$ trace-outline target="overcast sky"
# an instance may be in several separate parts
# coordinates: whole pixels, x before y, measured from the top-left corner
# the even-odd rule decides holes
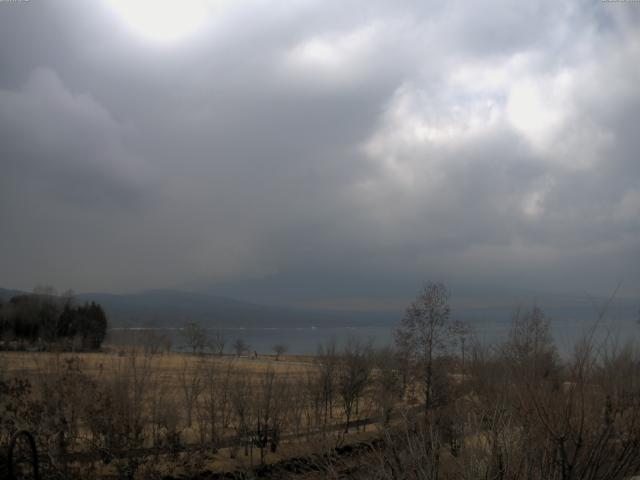
[[[462,297],[507,294],[513,291],[608,294],[622,281],[621,295],[640,297],[640,3],[585,1],[312,1],[142,1],[138,11],[117,0],[0,1],[0,286],[27,289],[41,283],[82,291],[129,292],[154,288],[176,288],[220,293],[271,303],[340,307],[394,306],[413,296],[424,281],[442,280]]]

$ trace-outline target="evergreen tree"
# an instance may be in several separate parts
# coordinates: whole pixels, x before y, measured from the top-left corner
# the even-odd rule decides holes
[[[94,302],[76,306],[72,305],[71,297],[61,297],[45,294],[16,295],[10,299],[8,304],[0,305],[0,335],[13,337],[33,343],[40,340],[50,343],[62,340],[69,340],[79,336],[81,340],[83,349],[94,350],[100,347],[105,338],[108,324],[106,314],[100,305]]]

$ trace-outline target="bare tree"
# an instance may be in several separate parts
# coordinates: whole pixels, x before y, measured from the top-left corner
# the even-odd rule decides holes
[[[200,420],[208,434],[209,439],[215,447],[221,439],[225,429],[229,423],[232,406],[231,405],[231,382],[234,371],[230,363],[223,367],[218,361],[211,361],[207,363],[203,373],[203,390],[202,394],[203,402],[198,404]]]
[[[375,352],[374,363],[376,370],[376,374],[374,380],[374,399],[382,414],[384,426],[388,426],[394,409],[402,395],[402,383],[397,353],[388,347]]]
[[[102,391],[98,397],[97,413],[88,416],[89,422],[97,422],[94,426],[94,432],[98,434],[98,438],[104,449],[119,458],[116,464],[121,478],[133,478],[142,460],[136,450],[143,446],[145,441],[145,427],[149,418],[148,403],[153,372],[153,355],[147,354],[140,356],[133,349],[126,357],[116,359],[116,373],[110,381],[104,382]]]
[[[271,451],[276,452],[281,431],[284,423],[284,413],[286,412],[287,386],[287,380],[286,375],[277,374],[273,369],[269,368],[261,374],[260,382],[256,385],[254,392],[254,418],[254,432],[260,452],[260,457],[261,463],[264,462],[267,444],[271,443]]]
[[[425,402],[425,410],[427,411],[433,406],[434,398],[434,363],[437,357],[446,352],[451,333],[449,327],[450,308],[449,303],[449,292],[442,283],[428,283],[414,301],[409,305],[401,324],[396,333],[396,344],[398,348],[406,357],[410,365],[417,373],[417,379],[422,386]]]
[[[320,383],[320,388],[323,412],[323,424],[326,428],[329,420],[333,418],[334,398],[336,395],[337,385],[338,369],[340,361],[337,351],[335,339],[331,339],[325,345],[319,344],[316,362],[319,367],[319,375],[316,380]]]
[[[209,342],[209,347],[216,355],[221,356],[223,355],[225,346],[226,344],[226,340],[224,335],[222,331],[218,329],[213,334]]]
[[[299,436],[304,423],[305,414],[308,409],[309,399],[309,393],[306,388],[305,379],[298,376],[296,376],[289,381],[288,390],[288,397],[289,401],[287,414],[288,426],[293,432],[294,436]]]
[[[160,353],[167,350],[167,342],[170,342],[168,335],[159,332],[151,328],[142,331],[139,341],[145,353],[153,355]]]
[[[523,374],[537,379],[550,376],[559,368],[559,359],[550,328],[549,320],[545,316],[544,312],[535,305],[531,310],[516,309],[513,316],[513,324],[503,351],[513,368],[517,369],[516,379],[523,380]]]
[[[238,338],[234,343],[233,347],[236,354],[239,357],[249,350],[249,346],[242,338]]]
[[[314,371],[308,370],[305,375],[304,382],[302,389],[304,390],[303,402],[303,415],[304,415],[307,434],[310,435],[311,433],[312,426],[321,424],[323,399],[323,390],[321,380],[320,382],[321,375]],[[323,424],[326,425],[326,420]]]
[[[186,344],[192,351],[195,354],[203,351],[207,343],[207,334],[206,330],[195,322],[188,322],[184,324],[181,332]]]
[[[285,344],[277,344],[272,347],[272,348],[274,352],[276,355],[276,361],[278,361],[280,356],[287,352],[288,348]]]
[[[231,450],[231,456],[235,458],[237,446],[244,446],[245,456],[252,454],[251,430],[250,428],[253,423],[254,413],[254,395],[252,381],[245,375],[235,375],[231,389],[233,412],[233,426],[236,432],[237,443]]]
[[[367,345],[364,346],[355,339],[350,339],[342,356],[342,360],[339,370],[339,390],[342,400],[344,413],[346,418],[345,429],[345,433],[349,432],[350,423],[354,415],[358,416],[359,410],[359,403],[371,379],[372,365],[371,347]]]
[[[186,423],[187,427],[192,427],[193,411],[197,403],[202,390],[202,367],[199,363],[194,366],[192,363],[185,359],[181,368],[179,378],[185,402]]]
[[[455,320],[457,321],[452,322],[450,328],[451,334],[453,335],[455,343],[459,344],[460,348],[461,370],[463,374],[465,370],[466,350],[468,340],[472,337],[473,333],[471,326],[464,322],[459,320]]]

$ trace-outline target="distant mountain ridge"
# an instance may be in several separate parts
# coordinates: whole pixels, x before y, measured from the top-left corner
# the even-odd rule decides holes
[[[325,327],[387,325],[397,320],[397,316],[386,312],[361,312],[322,310],[313,310],[260,305],[230,298],[198,293],[168,290],[152,290],[144,292],[129,294],[85,293],[75,295],[76,301],[80,303],[94,301],[102,305],[107,314],[111,327],[179,327],[188,321],[196,322],[205,327],[213,328],[218,327],[273,328],[321,326]],[[8,300],[12,296],[26,292],[4,289],[0,289],[0,299]]]
[[[8,301],[12,296],[23,294],[27,292],[24,292],[19,290],[9,289],[0,288],[0,300],[3,301]]]
[[[359,311],[312,309],[263,305],[215,295],[172,290],[150,290],[142,292],[129,294],[87,293],[75,295],[78,303],[94,301],[102,305],[106,312],[111,327],[180,327],[188,320],[209,328],[280,328],[389,326],[399,323],[404,311]],[[573,324],[578,320],[579,324],[592,325],[598,317],[598,309],[606,302],[600,298],[597,306],[583,298],[569,299],[560,303],[553,297],[538,296],[535,302],[556,325]],[[488,324],[504,324],[510,322],[516,303],[511,306],[507,305],[490,307],[459,308],[454,305],[452,309],[452,318],[462,320],[481,329]],[[628,326],[640,321],[640,299],[616,298],[606,312],[607,325],[615,325],[621,322]],[[6,301],[14,295],[28,293],[18,290],[0,288],[0,300]],[[526,309],[533,304],[525,302],[519,304]]]

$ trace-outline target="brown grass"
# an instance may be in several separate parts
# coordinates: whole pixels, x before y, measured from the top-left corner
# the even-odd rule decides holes
[[[177,416],[184,422],[184,410],[183,385],[185,372],[189,375],[211,366],[218,367],[223,371],[231,365],[235,376],[244,376],[254,385],[259,386],[266,372],[270,370],[286,378],[290,382],[303,381],[311,373],[318,369],[313,357],[296,355],[281,355],[277,362],[274,355],[262,355],[255,359],[230,355],[221,356],[180,353],[156,353],[147,357],[151,374],[168,393],[168,398],[174,401]],[[28,378],[34,387],[33,393],[37,395],[49,376],[57,375],[64,371],[70,361],[77,362],[84,374],[100,383],[106,383],[132,373],[127,364],[134,358],[138,361],[144,361],[145,355],[142,349],[107,348],[100,352],[83,353],[59,352],[0,352],[0,370],[4,378]],[[346,441],[350,442],[367,438],[374,433],[375,428],[369,427],[368,432],[362,428],[346,436],[340,431],[328,433],[326,437],[309,440],[306,436],[304,441],[293,439],[283,441],[276,453],[267,452],[264,463],[271,463],[295,456],[306,455],[329,448]],[[242,447],[233,460],[229,448],[221,448],[215,454],[211,451],[199,452],[203,463],[197,467],[204,470],[227,471],[246,468],[260,464],[259,453],[254,449],[251,457],[245,456]],[[164,464],[171,474],[188,473],[189,468],[181,466],[189,461],[190,453],[182,453],[175,456],[162,454],[157,457],[157,462]],[[183,428],[181,435],[182,441],[188,445],[195,445],[199,442],[195,424],[193,428]],[[344,420],[336,400],[332,421],[337,423]],[[98,468],[101,474],[114,473],[112,467],[103,465]],[[224,431],[225,436],[235,436],[234,430]]]
[[[7,377],[29,377],[38,376],[58,365],[64,365],[65,360],[80,358],[84,372],[98,377],[112,375],[118,371],[118,365],[135,351],[130,349],[125,350],[106,349],[102,352],[61,353],[41,352],[0,352],[0,368]],[[189,368],[204,364],[225,367],[231,364],[237,372],[259,374],[273,368],[277,373],[284,373],[296,375],[305,374],[310,370],[315,368],[312,357],[306,356],[281,356],[279,361],[275,361],[275,356],[261,356],[256,360],[244,356],[240,357],[233,355],[218,356],[214,355],[195,355],[183,353],[165,353],[153,355],[153,371],[168,379],[183,369],[186,363]]]

